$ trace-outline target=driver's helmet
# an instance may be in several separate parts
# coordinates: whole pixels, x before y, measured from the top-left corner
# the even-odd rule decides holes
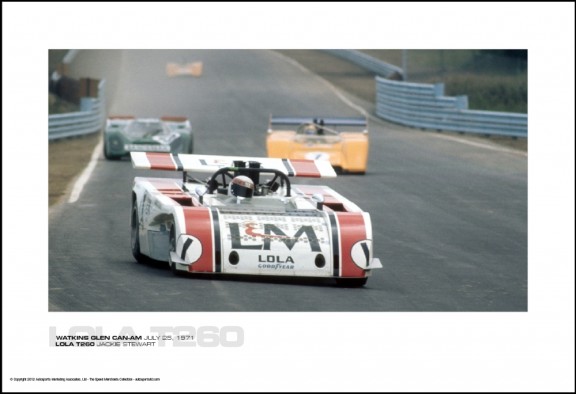
[[[303,129],[303,133],[307,135],[315,135],[317,130],[316,126],[312,124],[307,124]]]
[[[253,196],[255,187],[254,182],[250,178],[246,176],[240,175],[232,179],[229,186],[229,195],[236,196],[234,197],[250,198]]]

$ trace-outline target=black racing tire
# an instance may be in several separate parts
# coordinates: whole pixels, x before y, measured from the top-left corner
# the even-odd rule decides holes
[[[357,287],[361,287],[365,285],[367,283],[368,277],[363,277],[365,278],[337,278],[336,280],[336,284],[341,287],[350,287],[352,288]]]
[[[107,147],[107,143],[105,140],[103,144],[104,145],[103,149],[105,158],[108,160],[119,160],[120,158],[120,156],[110,154],[108,151]]]
[[[170,252],[175,252],[176,250],[176,246],[175,227],[173,223],[170,228],[169,242],[169,246]],[[176,269],[176,264],[172,262],[170,256],[168,260],[169,261],[170,269],[172,273],[176,276],[184,276],[183,272]]]
[[[347,171],[347,170],[342,172],[343,175],[364,175],[367,173],[364,171]]]
[[[191,134],[187,153],[192,154],[194,150],[194,136]]]
[[[143,263],[147,261],[147,257],[140,252],[139,231],[139,225],[138,210],[136,201],[133,201],[132,207],[131,224],[131,248],[132,254],[135,259],[138,263]]]

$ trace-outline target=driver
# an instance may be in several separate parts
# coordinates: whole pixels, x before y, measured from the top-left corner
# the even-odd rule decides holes
[[[242,175],[234,177],[229,185],[229,189],[228,194],[231,196],[237,197],[242,199],[246,198],[250,198],[253,196],[255,188],[254,182],[249,177]]]
[[[303,129],[303,134],[308,135],[315,135],[317,131],[317,130],[316,126],[312,124],[307,124]]]

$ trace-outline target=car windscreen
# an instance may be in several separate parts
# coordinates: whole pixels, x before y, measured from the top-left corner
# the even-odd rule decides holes
[[[133,121],[127,128],[127,133],[134,136],[145,137],[151,137],[157,134],[162,133],[165,131],[163,124],[161,122],[155,121],[145,122],[147,121]]]

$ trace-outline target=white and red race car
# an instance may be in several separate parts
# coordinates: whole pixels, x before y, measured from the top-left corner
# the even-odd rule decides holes
[[[131,231],[131,249],[136,260],[141,263],[149,258],[168,262],[174,273],[195,273],[288,276],[334,278],[338,284],[348,286],[364,286],[373,269],[382,268],[379,258],[373,258],[373,241],[370,215],[355,204],[327,186],[292,185],[289,177],[335,177],[336,173],[327,160],[293,160],[274,158],[239,157],[143,152],[131,152],[132,163],[135,169],[182,171],[182,179],[138,177],[134,179],[132,198]],[[211,174],[204,182],[189,175],[194,172]]]

